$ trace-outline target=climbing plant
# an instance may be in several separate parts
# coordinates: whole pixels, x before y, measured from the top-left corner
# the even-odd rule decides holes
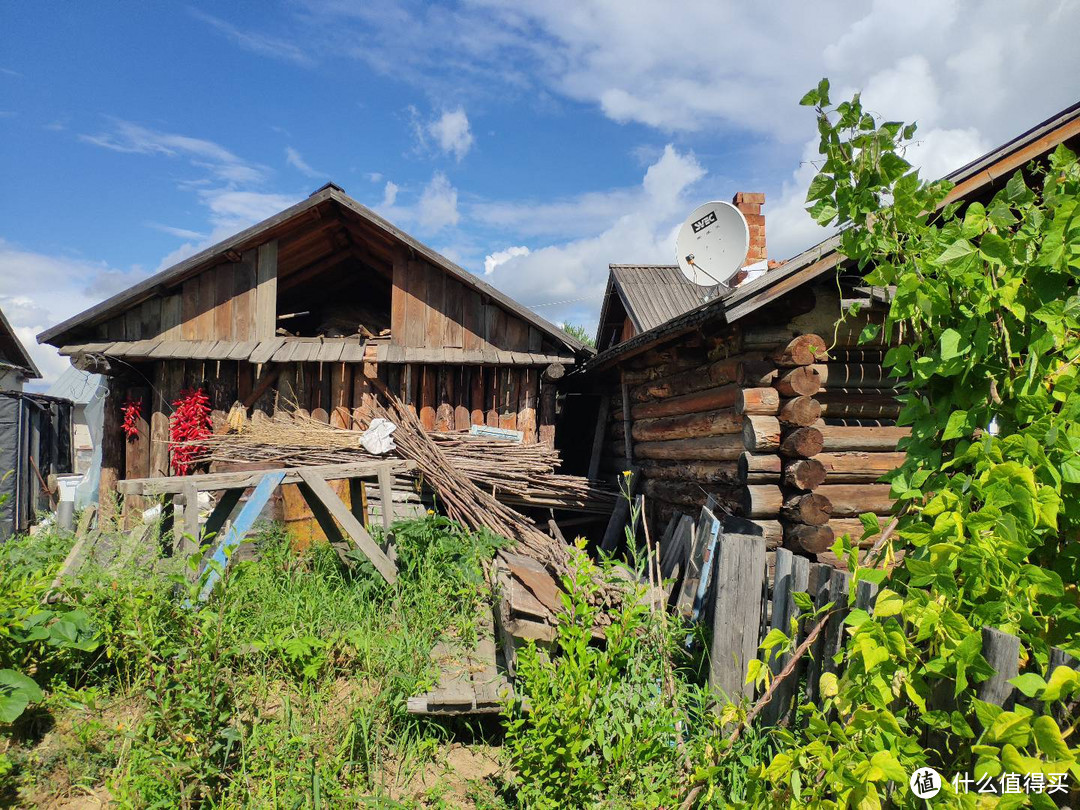
[[[916,125],[877,121],[855,98],[833,105],[825,79],[801,101],[816,110],[822,162],[808,193],[808,209],[819,224],[840,227],[840,252],[866,273],[866,284],[896,289],[884,325],[866,325],[862,340],[904,339],[887,353],[885,362],[905,390],[900,423],[912,426],[905,464],[890,478],[902,515],[877,559],[859,567],[850,538],[838,540],[836,551],[850,561],[856,576],[881,584],[875,610],[850,612],[842,676],[824,675],[821,706],[804,706],[805,730],[779,731],[787,748],[753,773],[749,802],[762,806],[924,806],[907,782],[916,769],[933,766],[945,779],[937,803],[976,806],[979,783],[1032,788],[1001,795],[1002,806],[1055,806],[1050,784],[1080,784],[1074,706],[1078,675],[1064,667],[1048,673],[1050,647],[1080,654],[1080,542],[1080,393],[1077,389],[1080,363],[1080,170],[1075,155],[1060,145],[1046,163],[1018,170],[992,199],[965,204],[949,200],[950,182],[923,182],[904,155],[916,135]],[[993,673],[981,653],[981,627],[998,628],[1021,638],[1021,676],[1013,681],[1031,700],[1008,711],[976,699],[978,684]]]

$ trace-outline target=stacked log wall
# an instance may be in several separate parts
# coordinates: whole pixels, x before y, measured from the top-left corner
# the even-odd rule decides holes
[[[621,368],[621,381],[626,384],[628,417],[617,386],[608,387],[611,402],[600,469],[611,476],[634,465],[641,469],[642,490],[652,505],[652,520],[657,534],[675,512],[695,514],[711,494],[722,510],[747,518],[762,527],[770,550],[782,545],[804,556],[838,565],[830,550],[836,537],[847,533],[857,540],[864,535],[858,514],[888,515],[893,503],[881,477],[903,463],[898,443],[909,431],[896,426],[898,384],[882,367],[887,344],[865,346],[858,341],[865,326],[882,320],[875,310],[837,324],[835,313],[841,311],[831,292],[818,290],[815,307],[773,327],[769,315],[746,319],[751,323],[693,334],[628,360]],[[630,432],[630,458],[626,446],[627,424]]]

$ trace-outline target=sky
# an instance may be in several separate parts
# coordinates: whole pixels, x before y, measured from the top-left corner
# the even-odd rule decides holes
[[[695,205],[742,191],[764,192],[769,258],[785,260],[826,236],[802,210],[816,155],[814,115],[797,100],[824,75],[831,79],[834,101],[860,90],[868,109],[885,119],[918,121],[919,133],[909,156],[927,175],[940,177],[1080,99],[1080,3],[1074,0],[849,2],[690,0],[676,4],[637,1],[479,0],[432,4],[402,0],[301,0],[155,3],[0,4],[0,305],[50,381],[68,365],[52,348],[35,345],[37,332],[303,198],[329,180],[422,241],[549,319],[595,328],[609,263],[674,263],[674,231]]]

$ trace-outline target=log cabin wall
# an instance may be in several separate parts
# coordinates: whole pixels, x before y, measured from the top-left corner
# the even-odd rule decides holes
[[[910,430],[896,426],[898,384],[883,369],[884,352],[898,341],[858,342],[864,327],[883,321],[883,307],[869,307],[860,315],[839,321],[841,302],[834,289],[824,285],[796,292],[797,302],[782,300],[731,325],[714,322],[623,362],[603,386],[611,402],[598,468],[608,479],[632,465],[639,466],[655,537],[676,513],[695,514],[711,493],[724,510],[752,520],[762,528],[770,551],[781,545],[818,561],[841,565],[830,551],[834,538],[848,532],[856,541],[864,532],[857,515],[868,512],[884,517],[892,508],[888,484],[878,483],[880,477],[903,463],[897,444]],[[628,411],[623,407],[623,383]]]

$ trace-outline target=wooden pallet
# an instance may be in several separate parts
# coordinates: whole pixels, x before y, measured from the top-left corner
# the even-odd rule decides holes
[[[430,654],[440,672],[438,684],[431,691],[407,699],[407,709],[410,714],[446,715],[494,714],[500,712],[505,701],[512,697],[513,690],[504,673],[505,669],[496,648],[494,626],[490,610],[485,605],[477,622],[478,642],[470,648],[459,640],[450,639],[438,641]]]

